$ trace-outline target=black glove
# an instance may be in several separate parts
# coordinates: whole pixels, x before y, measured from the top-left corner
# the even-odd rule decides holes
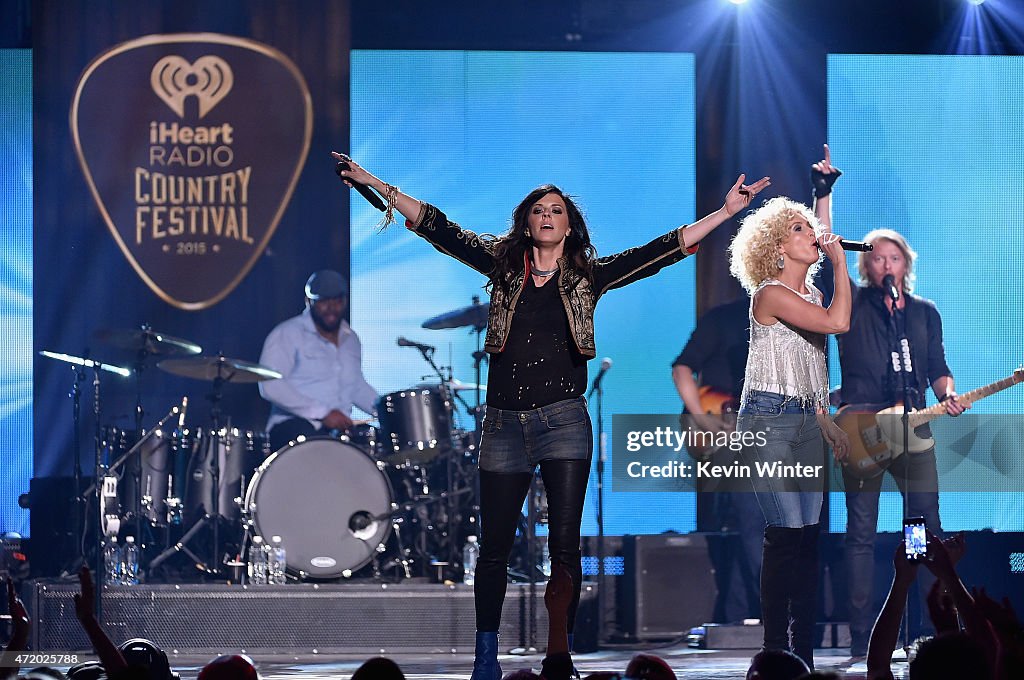
[[[816,198],[823,198],[827,196],[831,193],[833,185],[842,173],[837,169],[833,168],[833,173],[826,174],[812,167],[811,172],[811,180],[814,196]]]

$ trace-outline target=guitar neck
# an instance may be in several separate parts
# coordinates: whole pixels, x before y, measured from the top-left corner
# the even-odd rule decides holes
[[[1022,377],[1019,371],[1003,379],[956,396],[961,404],[967,405],[972,404],[986,397],[1004,390],[1021,381]],[[909,418],[911,428],[915,428],[932,420],[946,414],[945,405],[941,402],[912,413]]]

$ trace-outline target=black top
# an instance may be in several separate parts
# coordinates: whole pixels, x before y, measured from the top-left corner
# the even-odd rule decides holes
[[[902,400],[902,385],[892,366],[891,349],[897,344],[892,316],[886,307],[883,290],[873,287],[853,286],[853,294],[850,331],[837,337],[839,347],[842,378],[842,403],[891,405]],[[908,341],[910,345],[913,373],[911,401],[914,408],[924,408],[926,390],[939,377],[952,375],[946,362],[943,343],[941,318],[933,302],[910,294],[905,294],[904,314]]]
[[[714,307],[701,317],[682,352],[673,362],[672,366],[685,365],[699,375],[699,383],[703,386],[711,386],[716,390],[738,397],[742,392],[749,342],[749,298],[745,297],[738,301]]]
[[[571,337],[568,320],[556,280],[551,280],[541,287],[536,287],[532,275],[526,282],[517,303],[505,351],[491,355],[488,374],[487,405],[500,409],[523,410],[539,408],[555,402],[580,396],[585,392],[587,381],[587,360],[576,348]]]

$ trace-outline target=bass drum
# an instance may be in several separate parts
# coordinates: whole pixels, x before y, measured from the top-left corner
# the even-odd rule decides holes
[[[391,531],[392,494],[389,482],[374,460],[354,445],[331,439],[310,439],[291,443],[268,458],[256,472],[246,492],[244,504],[252,523],[253,534],[265,537],[280,536],[287,555],[287,571],[300,578],[328,579],[346,576],[369,563]]]

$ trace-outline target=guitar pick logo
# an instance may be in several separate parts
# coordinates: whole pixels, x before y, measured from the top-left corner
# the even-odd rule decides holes
[[[167,303],[186,310],[206,309],[225,298],[248,274],[272,236],[292,194],[308,152],[312,131],[312,104],[302,75],[288,57],[267,45],[234,36],[203,33],[146,36],[115,47],[97,56],[79,78],[71,109],[72,134],[79,162],[99,211],[117,245],[143,282]]]
[[[233,74],[229,65],[222,59],[212,56],[203,56],[191,65],[180,56],[172,55],[159,60],[151,72],[151,84],[154,92],[180,117],[185,117],[185,98],[190,95],[196,96],[199,103],[199,118],[203,118],[210,110],[230,92],[233,84]]]

